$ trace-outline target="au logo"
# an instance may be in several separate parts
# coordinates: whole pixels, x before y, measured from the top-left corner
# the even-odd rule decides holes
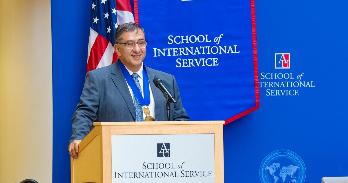
[[[290,69],[290,53],[275,53],[275,69]]]
[[[157,143],[157,157],[170,157],[170,143]]]

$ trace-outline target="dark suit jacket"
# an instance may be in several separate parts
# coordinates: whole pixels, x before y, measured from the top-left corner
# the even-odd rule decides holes
[[[80,99],[80,101],[72,118],[72,133],[71,140],[81,139],[88,134],[92,127],[92,123],[95,121],[107,122],[128,121],[135,121],[135,107],[125,79],[119,66],[119,60],[118,62],[109,66],[91,71],[87,73],[85,82]],[[155,117],[157,121],[178,120],[190,120],[182,104],[178,87],[174,76],[163,72],[146,67],[149,80],[155,103]],[[153,80],[155,78],[161,79],[177,102],[176,104],[171,104],[171,119],[167,119],[166,100],[162,92],[154,85]]]

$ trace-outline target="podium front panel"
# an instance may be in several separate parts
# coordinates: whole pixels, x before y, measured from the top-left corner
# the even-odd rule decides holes
[[[215,139],[214,134],[157,134],[153,135],[147,134],[143,135],[137,134],[130,134],[126,135],[111,135],[112,165],[112,172],[110,172],[110,179],[112,179],[112,183],[171,183],[210,183],[215,182],[215,164],[214,143]]]
[[[124,122],[100,122],[94,123],[94,128],[82,141],[79,146],[79,159],[71,159],[71,183],[78,183],[91,182],[96,183],[136,183],[140,182],[145,183],[172,183],[176,182],[185,183],[224,183],[223,171],[223,122],[219,121],[201,122],[191,122],[148,122],[144,123]]]

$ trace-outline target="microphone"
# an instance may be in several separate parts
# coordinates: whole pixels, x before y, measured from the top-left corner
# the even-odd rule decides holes
[[[155,78],[153,81],[156,87],[160,89],[165,96],[167,98],[168,102],[176,103],[176,101],[167,89],[162,82],[162,80],[158,78]]]

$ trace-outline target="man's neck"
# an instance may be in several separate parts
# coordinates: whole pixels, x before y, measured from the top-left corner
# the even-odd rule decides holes
[[[136,73],[141,70],[142,66],[142,65],[139,67],[129,67],[125,65],[126,68],[130,71],[134,73]]]
[[[136,73],[141,74],[139,72],[143,70],[143,63],[141,66],[137,67],[130,67],[122,63],[130,74]]]

